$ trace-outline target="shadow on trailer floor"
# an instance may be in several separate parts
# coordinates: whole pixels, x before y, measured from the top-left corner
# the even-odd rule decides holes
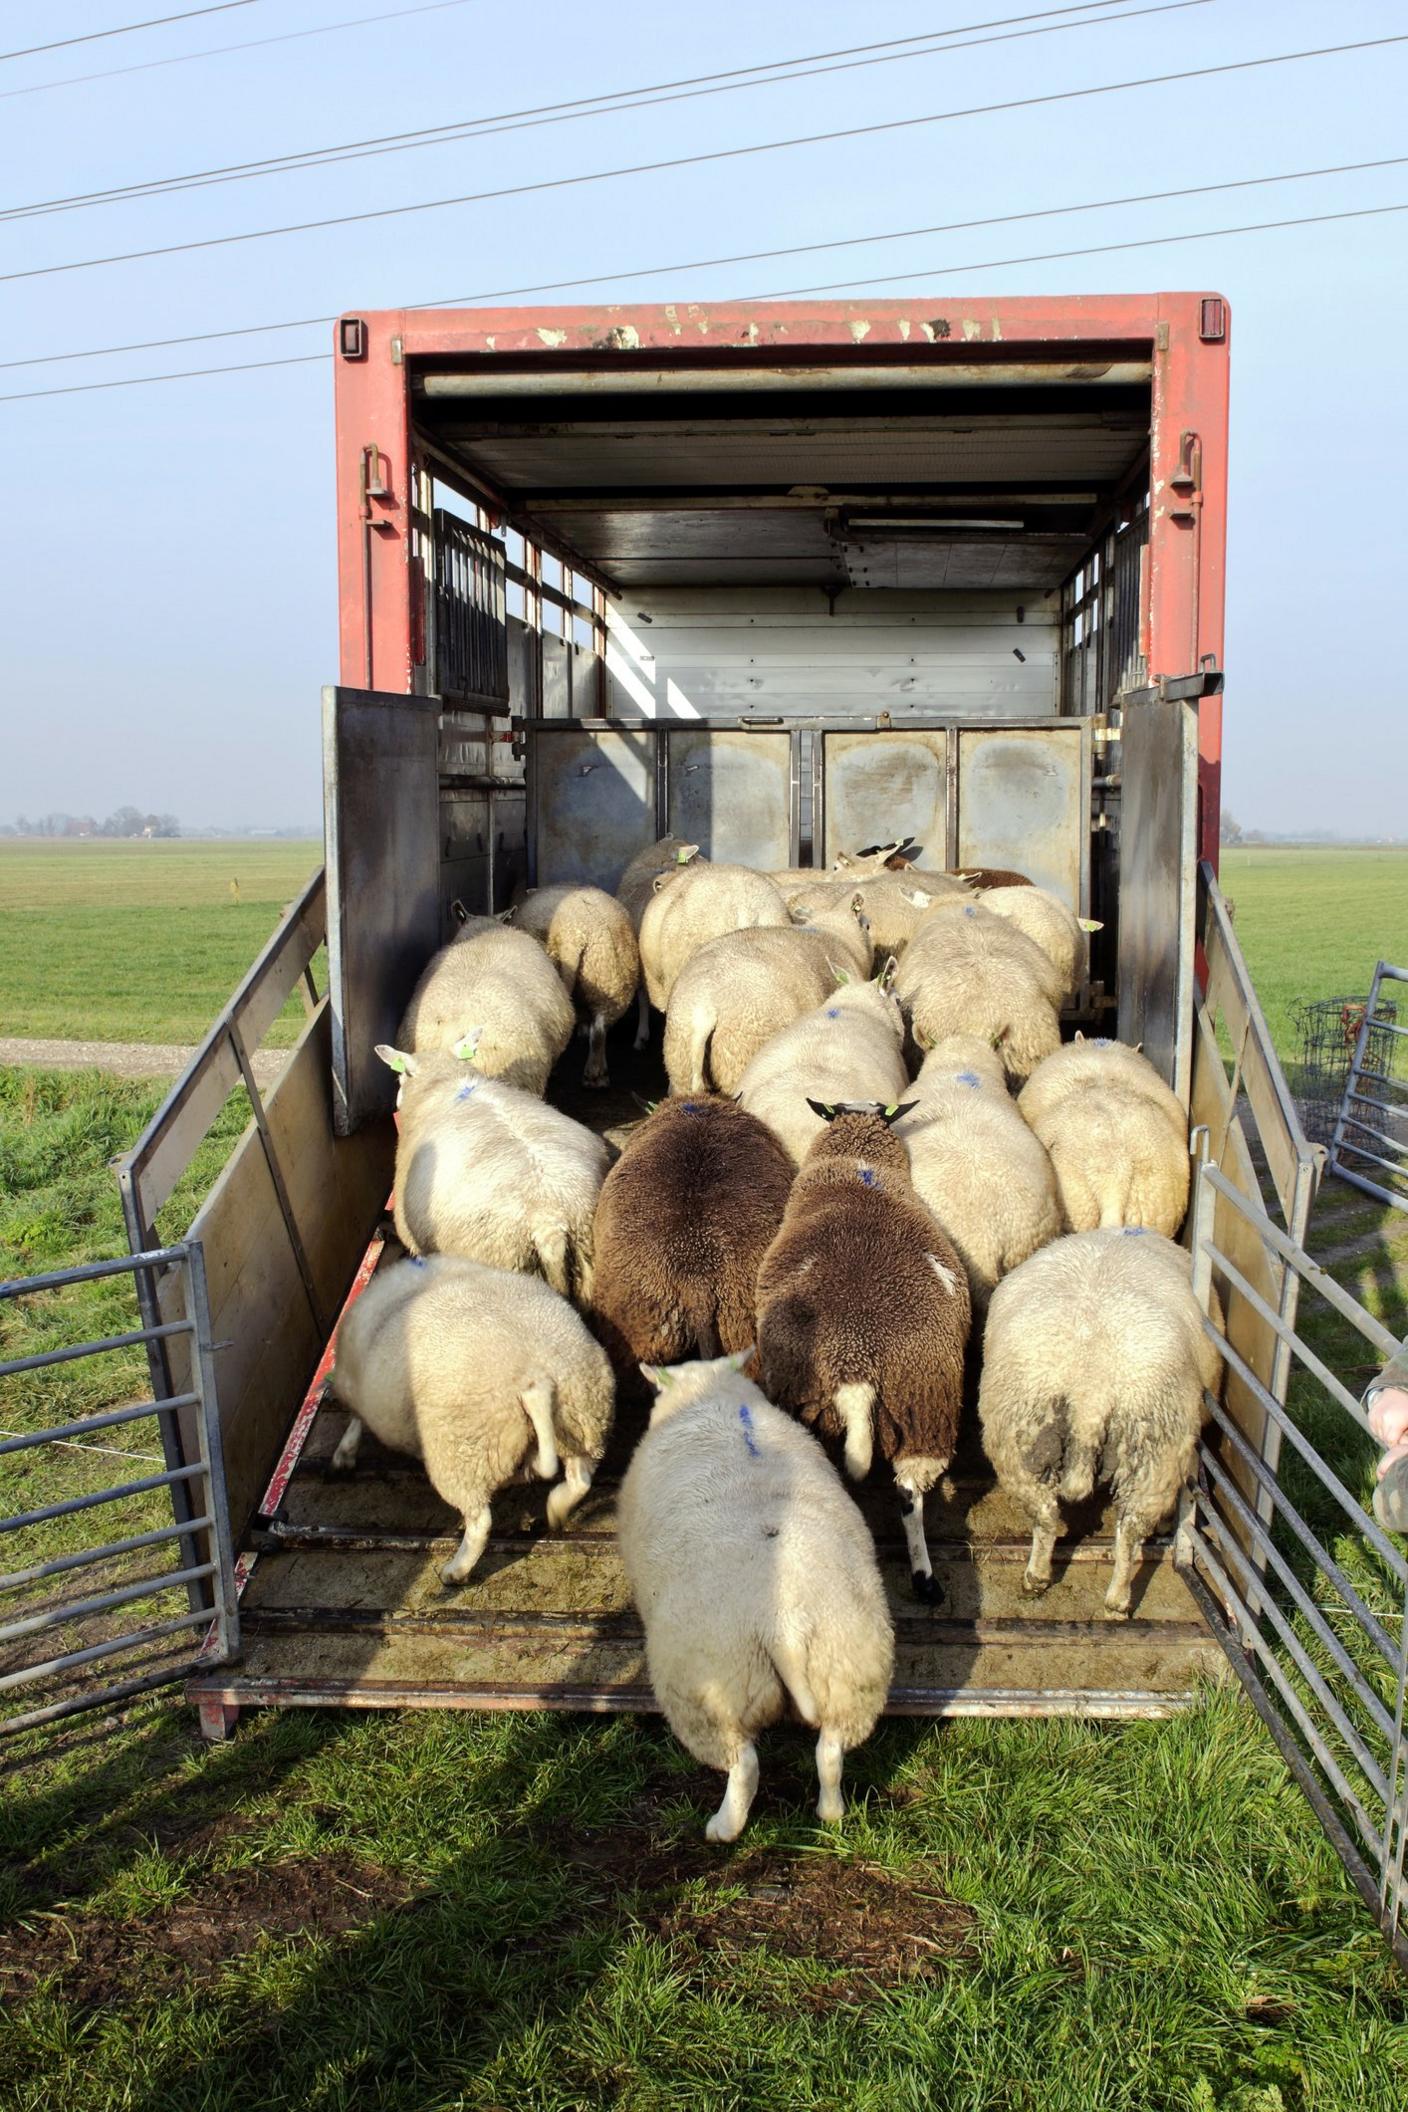
[[[278,1510],[243,1556],[242,1659],[188,1682],[208,1735],[224,1735],[242,1706],[291,1705],[652,1711],[640,1630],[617,1554],[613,1527],[616,1490],[647,1415],[644,1402],[623,1404],[597,1483],[563,1534],[546,1533],[544,1483],[515,1485],[494,1501],[495,1531],[468,1585],[445,1587],[438,1572],[459,1542],[459,1519],[437,1497],[416,1464],[364,1440],[354,1476],[326,1474],[346,1416],[320,1385],[295,1428],[274,1480]],[[913,1600],[894,1496],[878,1471],[859,1497],[874,1532],[896,1622],[896,1672],[887,1712],[892,1715],[1055,1714],[1157,1717],[1187,1706],[1198,1678],[1225,1676],[1226,1663],[1173,1566],[1169,1540],[1150,1541],[1128,1623],[1111,1623],[1102,1616],[1112,1550],[1110,1515],[1096,1500],[1074,1515],[1049,1592],[1035,1601],[1020,1592],[1030,1533],[1020,1513],[996,1489],[979,1447],[971,1401],[952,1474],[928,1500],[929,1542],[944,1601],[932,1609]],[[655,1054],[637,1059],[623,1028],[611,1043],[612,1089],[592,1094],[580,1088],[581,1044],[574,1044],[553,1084],[552,1100],[617,1146],[645,1116],[634,1094],[653,1099],[666,1089]]]

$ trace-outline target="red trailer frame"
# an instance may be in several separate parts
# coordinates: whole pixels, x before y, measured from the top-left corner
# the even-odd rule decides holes
[[[995,358],[1041,368],[1061,359],[1138,357],[1152,363],[1149,547],[1142,601],[1141,642],[1151,682],[1223,667],[1230,310],[1224,297],[1201,292],[1145,295],[870,301],[388,311],[344,316],[335,333],[341,680],[347,686],[411,693],[425,659],[423,591],[411,528],[417,475],[431,466],[417,456],[410,383],[418,365],[540,361],[607,366],[620,359],[680,368],[773,360],[793,368],[840,353],[860,364],[876,353],[941,365]],[[1220,695],[1199,702],[1199,855],[1217,867],[1222,737]]]

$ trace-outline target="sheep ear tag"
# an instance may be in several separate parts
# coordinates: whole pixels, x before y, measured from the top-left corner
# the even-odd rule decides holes
[[[453,1045],[451,1053],[459,1060],[468,1061],[473,1060],[484,1031],[482,1027],[472,1028],[458,1041]]]
[[[892,1104],[882,1110],[882,1120],[889,1126],[913,1110],[918,1104],[917,1102]]]
[[[409,1075],[414,1067],[407,1055],[393,1046],[385,1044],[377,1044],[374,1052],[393,1072],[403,1075]]]
[[[1096,933],[1104,928],[1103,921],[1086,918],[1078,918],[1078,923],[1082,931],[1089,933]]]
[[[897,972],[897,957],[891,953],[887,958],[876,979],[879,989],[883,992],[887,992],[892,988]]]
[[[724,1360],[728,1368],[735,1372],[742,1372],[754,1355],[754,1346],[749,1347],[731,1354]]]
[[[820,1102],[809,1097],[806,1103],[815,1115],[827,1123],[834,1121],[838,1110],[836,1106]]]
[[[833,967],[833,971],[838,986],[844,986],[849,985],[852,979],[848,971],[838,967]]]
[[[641,1373],[658,1393],[673,1383],[673,1374],[668,1367],[654,1365],[643,1362],[639,1366]]]

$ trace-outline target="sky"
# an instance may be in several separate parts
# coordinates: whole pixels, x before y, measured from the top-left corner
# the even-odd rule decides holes
[[[5,274],[452,194],[1408,31],[1402,0],[1201,0],[1157,13],[1087,9],[1059,32],[333,166],[0,223],[4,361],[0,395],[325,350],[324,328],[53,365],[54,354],[141,339],[465,295],[591,274],[1408,154],[1408,42],[1298,63],[380,221],[22,279]],[[718,299],[873,276],[873,294],[1010,295],[1216,288],[1233,308],[1225,800],[1245,828],[1384,834],[1408,831],[1404,657],[1390,645],[1402,607],[1408,213],[1213,238],[1207,230],[1408,201],[1406,164],[775,262],[675,271],[544,298]],[[319,816],[319,686],[337,676],[331,363],[319,362],[0,404],[6,547],[0,650],[0,819],[57,809],[100,816],[126,802],[200,823],[311,825]],[[681,9],[635,0],[504,9],[475,0],[408,9],[407,0],[251,0],[183,22],[15,58],[3,52],[182,11],[199,0],[54,0],[44,9],[0,7],[0,200],[12,207],[252,159],[1036,11],[1034,0],[810,0],[807,8],[734,0]],[[1170,235],[1197,238],[1067,260],[1001,261]],[[297,35],[388,12],[396,19]]]

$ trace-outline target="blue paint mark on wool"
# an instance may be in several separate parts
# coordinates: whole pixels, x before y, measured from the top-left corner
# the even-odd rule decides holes
[[[869,1188],[878,1185],[879,1177],[873,1168],[862,1166],[859,1170],[859,1177],[861,1184]]]
[[[753,1434],[753,1421],[749,1405],[745,1402],[740,1405],[739,1418],[747,1451],[751,1457],[758,1458],[762,1456]]]
[[[425,1267],[425,1262],[424,1257],[409,1255],[406,1258],[410,1266],[420,1269]]]
[[[1114,1045],[1109,1037],[1094,1037],[1091,1046],[1098,1048],[1107,1048]]]
[[[686,1101],[681,1104],[681,1111],[686,1114],[695,1115],[702,1111],[699,1103],[691,1101]]]
[[[826,1017],[833,1020],[837,1019],[841,1016],[839,1007],[827,1008]]]
[[[1127,1237],[1140,1237],[1145,1235],[1145,1228],[1141,1227],[1131,1227],[1127,1226],[1122,1228],[1122,1236]]]
[[[458,1089],[454,1097],[457,1102],[466,1101],[476,1089],[476,1082],[467,1082]]]
[[[967,918],[974,918],[976,915],[976,906],[970,905],[965,907],[964,913]]]
[[[974,1090],[981,1087],[981,1080],[979,1076],[968,1070],[955,1075],[954,1081]]]

